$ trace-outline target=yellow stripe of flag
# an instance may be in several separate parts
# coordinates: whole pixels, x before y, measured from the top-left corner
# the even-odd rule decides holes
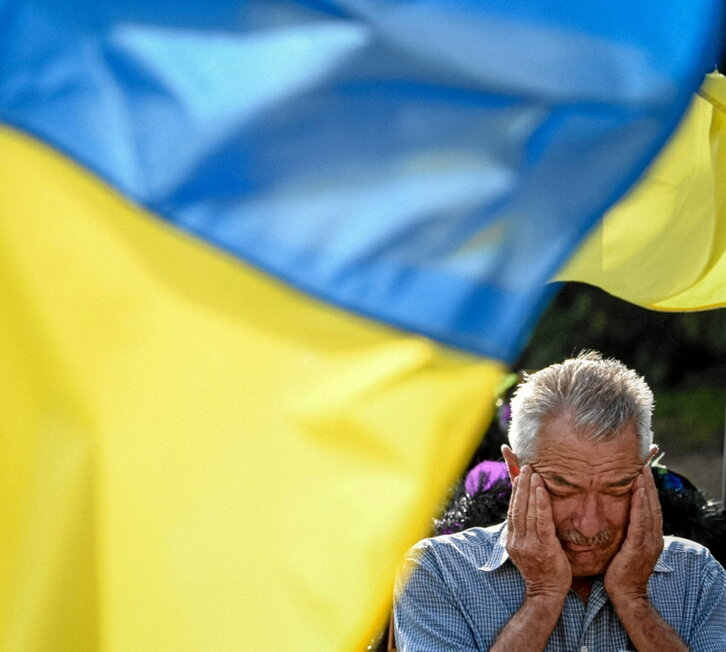
[[[0,404],[3,423],[0,434],[0,649],[6,652],[105,650],[197,652],[257,650],[262,640],[270,650],[359,650],[385,615],[394,571],[405,548],[427,531],[431,511],[471,451],[489,415],[493,392],[503,373],[501,365],[450,352],[421,337],[404,334],[323,305],[180,233],[130,204],[60,156],[18,133],[4,129],[0,134]]]
[[[612,294],[652,309],[665,310],[702,310],[726,305],[726,151],[726,77],[713,72],[706,79],[677,132],[634,190],[606,214],[605,218],[556,279],[582,281],[601,287]]]

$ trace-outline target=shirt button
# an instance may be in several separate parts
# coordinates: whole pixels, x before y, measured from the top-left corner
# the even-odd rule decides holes
[[[580,647],[580,652],[588,652],[588,647],[584,645]]]

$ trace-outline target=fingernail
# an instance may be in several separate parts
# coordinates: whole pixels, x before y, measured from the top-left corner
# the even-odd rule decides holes
[[[530,473],[531,469],[529,465],[524,465],[521,470],[522,474],[526,474]]]

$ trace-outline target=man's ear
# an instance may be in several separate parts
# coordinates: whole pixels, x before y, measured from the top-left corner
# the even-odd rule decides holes
[[[521,466],[517,457],[508,445],[504,444],[501,449],[508,471],[511,481],[513,482],[515,478],[520,474]]]
[[[645,463],[645,464],[649,464],[654,457],[656,456],[659,451],[659,447],[655,444],[651,445],[649,453],[646,458]]]

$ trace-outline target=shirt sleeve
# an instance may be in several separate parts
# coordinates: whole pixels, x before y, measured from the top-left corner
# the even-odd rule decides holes
[[[691,652],[723,652],[726,648],[726,571],[715,559],[710,558],[701,577],[701,587],[698,604],[698,617],[694,625],[688,645]]]
[[[410,551],[396,583],[394,610],[394,626],[398,652],[439,651],[475,651],[479,649],[470,625],[451,590],[443,580],[440,565],[431,547],[424,542]]]

